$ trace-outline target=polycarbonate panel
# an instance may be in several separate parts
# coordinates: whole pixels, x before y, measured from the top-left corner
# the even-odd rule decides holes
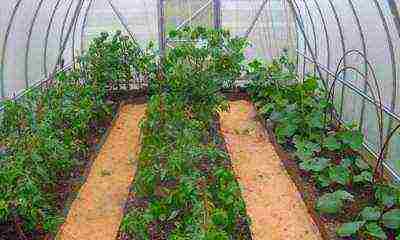
[[[194,26],[204,26],[213,27],[214,21],[214,11],[212,2],[205,7],[205,8],[199,15],[192,20],[190,21],[189,25]]]
[[[199,25],[213,27],[213,6],[212,1],[208,0],[165,0],[164,3],[165,25],[166,33],[177,28],[187,21],[187,26],[194,26]]]
[[[10,97],[24,89],[52,75],[56,69],[72,64],[74,58],[80,55],[90,40],[101,32],[113,32],[117,30],[122,30],[127,34],[127,28],[139,42],[157,41],[157,0],[36,0],[29,1],[23,0],[12,0],[2,4],[0,8],[0,56],[4,64],[2,74],[0,78],[4,84],[3,90],[5,97]],[[4,51],[3,47],[7,36],[7,40]],[[7,32],[8,26],[10,26],[8,35]],[[12,23],[11,18],[15,12]]]
[[[249,27],[251,26],[252,22],[256,15],[259,8],[262,6],[263,0],[221,0],[221,10],[222,16],[221,16],[223,28],[229,29],[233,35],[244,36]]]
[[[113,0],[111,2],[115,8],[116,12],[114,10],[109,0],[95,0],[89,11],[87,21],[87,25],[85,29],[85,42],[88,42],[102,32],[114,32],[118,30],[123,30],[124,34],[128,34],[121,21],[123,21],[127,26],[129,30],[137,40],[143,44],[149,41],[157,41],[157,0]],[[120,15],[121,19],[117,16]]]
[[[247,58],[251,58],[255,57],[269,60],[283,51],[281,49],[288,49],[289,45],[293,50],[294,39],[293,26],[293,22],[291,18],[291,14],[287,14],[289,11],[286,2],[278,0],[273,0],[265,2],[264,0],[221,0],[222,10],[222,23],[223,27],[230,30],[233,35],[244,36],[248,33],[249,40],[252,45],[246,53]]]
[[[269,12],[266,5],[260,15],[258,20],[255,24],[248,38],[252,46],[246,50],[246,57],[249,59],[254,58],[258,58],[271,60],[273,57],[273,48],[272,44],[274,39],[271,37],[273,29],[272,28],[273,26],[270,17],[270,10]],[[246,32],[250,25],[245,27],[247,28],[242,30]],[[257,11],[257,9],[254,10]]]
[[[17,10],[16,8],[16,12],[14,20],[11,24],[10,32],[8,36],[4,59],[4,69],[3,73],[4,79],[4,89],[6,96],[13,92],[14,92],[27,86],[28,83],[25,81],[24,72],[24,68],[25,54],[24,50],[26,47],[27,35],[32,17],[34,12],[35,6],[37,5],[36,1],[22,1]],[[13,11],[13,9],[8,9],[8,11]]]
[[[5,92],[5,90],[3,84],[5,85],[6,83],[4,69],[6,67],[5,64],[12,64],[11,59],[10,59],[7,63],[4,55],[4,59],[2,54],[6,55],[7,54],[7,46],[8,44],[4,46],[6,39],[8,27],[9,27],[12,16],[13,10],[17,7],[18,3],[17,1],[5,1],[0,8],[0,85],[1,91],[6,93],[6,96],[8,92],[9,91]],[[6,49],[3,49],[3,46],[6,47]],[[2,66],[2,61],[4,64],[4,66]],[[0,93],[0,98],[2,97]],[[12,84],[7,84],[7,85],[11,85]],[[14,20],[15,22],[15,17]]]
[[[73,21],[75,12],[80,10],[80,1],[63,1],[38,0],[34,1],[12,1],[13,5],[5,6],[9,8],[0,7],[3,12],[0,25],[3,32],[1,42],[4,47],[4,66],[3,71],[4,89],[5,97],[9,97],[27,87],[31,86],[38,81],[46,77],[49,73],[53,72],[57,58],[64,46],[63,42],[67,37],[71,38],[72,34],[67,33],[74,28],[68,28],[76,21]],[[65,46],[64,60],[71,61],[72,57],[72,51],[68,51],[72,46],[71,39]],[[12,11],[15,13],[13,21],[10,23]],[[7,26],[10,26],[9,34],[6,33]],[[3,44],[7,35],[7,41],[5,46]],[[8,16],[5,11],[9,12]]]

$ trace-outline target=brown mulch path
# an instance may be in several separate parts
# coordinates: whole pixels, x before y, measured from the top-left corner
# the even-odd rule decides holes
[[[144,115],[146,107],[144,104],[137,105],[132,104],[121,106],[118,118],[113,126],[109,135],[93,164],[86,182],[82,187],[77,197],[70,208],[67,219],[61,228],[56,239],[63,240],[112,240],[116,239],[123,214],[123,208],[129,192],[129,187],[133,180],[136,168],[136,157],[139,149],[140,141],[140,136],[139,121]]]
[[[254,240],[318,240],[322,239],[318,229],[310,216],[298,190],[285,169],[282,162],[268,138],[267,134],[261,123],[256,120],[256,112],[253,106],[249,101],[244,100],[230,101],[230,111],[226,113],[221,113],[221,127],[232,161],[233,166],[239,182],[242,188],[242,193],[247,205],[247,211],[252,221],[251,229]]]

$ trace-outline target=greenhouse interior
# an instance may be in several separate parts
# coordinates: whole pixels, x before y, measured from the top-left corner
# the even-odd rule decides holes
[[[0,240],[288,240],[377,239],[400,240],[400,26],[400,0],[3,0],[0,9]]]

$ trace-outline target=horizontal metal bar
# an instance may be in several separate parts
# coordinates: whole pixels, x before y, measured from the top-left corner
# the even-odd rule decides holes
[[[341,78],[337,78],[337,80],[347,87],[355,92],[362,97],[381,109],[387,114],[391,117],[400,122],[400,118],[397,114],[392,112],[390,107],[389,107],[383,103],[382,102],[382,106],[372,98],[366,94],[361,90],[350,82]],[[317,62],[313,61],[310,57],[306,56],[302,51],[296,50],[297,53],[304,57],[305,60],[312,63],[317,65],[324,71],[333,77],[336,77],[334,72],[333,74],[333,72],[323,65]]]
[[[351,83],[341,78],[337,78],[337,80],[355,92],[368,101],[381,109],[391,117],[397,120],[398,121],[400,121],[400,117],[391,111],[389,107],[383,104],[382,105],[382,106],[369,96],[355,86]],[[335,74],[323,65],[314,61],[299,50],[295,50],[299,55],[303,56],[305,60],[314,64],[316,64],[324,71],[330,75],[336,78]],[[396,182],[400,182],[400,176],[398,172],[391,166],[388,164],[386,160],[383,163],[384,168],[388,171],[391,176]],[[365,141],[364,141],[363,145],[366,150],[374,157],[378,160],[378,155],[369,144]],[[343,119],[338,121],[344,123]]]
[[[400,182],[400,176],[398,172],[391,166],[385,161],[383,161],[383,165],[385,169],[386,168],[390,175],[396,182]],[[371,154],[376,160],[380,159],[378,155],[368,143],[368,142],[364,140],[363,142],[363,146],[368,153]],[[343,124],[345,124],[345,122],[341,119],[338,120],[338,121]]]
[[[385,169],[389,172],[390,175],[396,182],[400,182],[400,176],[398,172],[391,166],[386,162],[388,161],[383,161],[383,165]],[[374,158],[378,159],[379,157],[373,149],[364,141],[363,146]]]

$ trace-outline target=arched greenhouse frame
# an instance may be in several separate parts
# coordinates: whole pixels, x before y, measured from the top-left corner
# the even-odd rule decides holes
[[[8,0],[0,5],[0,185],[0,239],[135,239],[400,239],[400,137],[400,1],[396,0]],[[112,183],[105,179],[118,174],[127,181],[126,185],[115,185],[119,204],[102,211],[109,224],[86,221],[87,230],[76,230],[77,223],[91,214],[82,210],[79,200],[93,181],[106,188],[112,188]],[[267,194],[281,181],[271,171],[264,170],[262,164],[276,166],[286,177],[282,183],[284,196],[302,195],[292,210],[303,217],[282,225],[291,209],[282,207],[262,207],[262,202],[280,202]],[[192,149],[213,145],[227,155],[228,163],[198,160],[201,167],[195,164],[196,154],[190,155],[180,143],[193,141]],[[188,188],[192,180],[200,191],[193,194],[190,204],[171,207],[175,190],[184,185]],[[219,175],[218,166],[226,170],[224,181],[233,182],[231,206],[218,198]],[[187,138],[177,133],[193,130],[195,125],[203,126],[203,142]],[[134,168],[119,167],[112,161],[100,160],[103,154],[136,163]],[[177,165],[193,164],[193,169],[176,173],[167,167],[172,160]],[[157,135],[155,130],[169,124],[175,137],[165,138]],[[247,139],[257,131],[274,153],[269,155],[256,139]],[[211,87],[217,88],[216,99],[196,101],[197,97],[213,96]],[[242,110],[254,117],[248,123],[240,118]],[[196,223],[195,210],[202,211],[203,223]],[[199,151],[202,158],[219,159],[216,155]],[[249,153],[244,164],[238,160],[240,152]],[[108,144],[120,146],[120,152],[107,148]],[[87,199],[88,208],[101,208]],[[257,199],[249,186],[255,187],[260,195]],[[193,199],[203,195],[205,200],[201,204]],[[93,172],[98,170],[100,178],[92,180]],[[101,233],[96,227],[112,227]],[[163,146],[169,144],[176,146],[166,151]],[[199,179],[189,180],[191,175],[199,174]],[[154,190],[145,189],[152,180]],[[176,157],[158,158],[157,154]],[[305,222],[307,226],[290,227]],[[114,129],[122,129],[119,137]],[[149,139],[160,141],[158,146]],[[250,176],[261,176],[256,181]]]

